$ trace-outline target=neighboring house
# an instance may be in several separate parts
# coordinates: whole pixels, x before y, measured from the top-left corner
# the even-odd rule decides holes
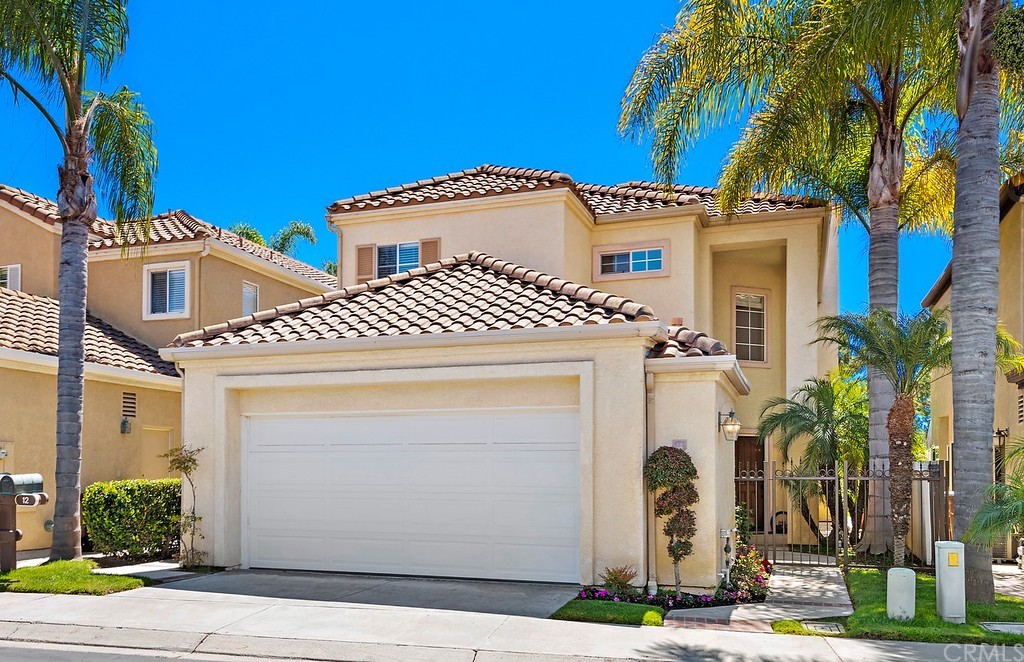
[[[632,564],[650,581],[671,582],[672,570],[641,479],[643,458],[661,444],[685,445],[700,471],[697,552],[683,564],[687,584],[707,588],[717,583],[724,559],[720,532],[733,526],[735,458],[762,466],[768,451],[753,438],[763,399],[783,394],[835,365],[835,354],[813,345],[815,318],[837,311],[836,233],[829,208],[786,196],[763,196],[747,201],[736,216],[720,214],[713,189],[678,187],[672,192],[642,181],[619,186],[581,185],[559,172],[484,166],[333,203],[327,217],[339,240],[340,291],[179,336],[162,354],[185,373],[186,439],[208,449],[200,468],[199,514],[203,517],[203,550],[214,565],[445,575],[590,583],[607,566]],[[718,420],[734,408],[745,429],[737,444],[724,441]]]
[[[151,218],[147,243],[133,233],[122,233],[110,222],[99,219],[90,231],[88,310],[103,322],[111,343],[154,354],[178,334],[335,289],[336,278],[290,257],[258,245],[178,210]],[[161,383],[168,392],[159,398],[149,397],[146,391],[135,393],[135,372],[104,373],[110,391],[105,402],[96,398],[100,388],[88,380],[86,390],[83,484],[115,478],[167,476],[167,462],[158,456],[181,443],[180,377],[161,362]],[[0,288],[23,291],[48,302],[57,299],[61,225],[55,203],[22,190],[0,186]],[[5,471],[41,472],[52,490],[52,452],[55,442],[54,406],[5,407],[4,426],[0,427],[0,447],[6,447]],[[89,424],[116,400],[119,414],[123,391],[125,413],[132,409],[131,394],[136,393],[139,419],[132,423],[130,433],[119,437],[120,415],[102,424],[103,433]],[[20,316],[20,325],[11,331],[29,336],[11,336],[18,352],[4,364],[9,366],[19,357],[38,368],[37,357],[24,354],[35,351],[31,342],[41,332]],[[55,401],[56,385],[52,376],[37,376],[30,390],[36,402]],[[33,529],[20,547],[46,546],[49,539]],[[108,431],[121,441],[115,447],[106,442]],[[106,453],[118,453],[118,462],[105,462]],[[56,345],[56,316],[52,329],[53,353]],[[52,512],[52,505],[37,512]]]
[[[1018,341],[1024,340],[1024,203],[1021,199],[1024,194],[1024,173],[1004,184],[1000,191],[1000,245],[998,319],[1007,331]],[[993,476],[995,480],[1003,480],[1006,471],[1000,465],[1008,444],[1017,443],[1024,435],[1024,376],[1018,373],[1007,376],[997,374],[995,389],[995,414],[993,436]],[[930,440],[938,459],[949,461],[951,469],[954,458],[952,447],[955,442],[953,432],[952,379],[946,376],[936,380],[932,387]],[[950,306],[950,289],[952,282],[952,267],[949,263],[921,303],[923,308],[941,308]],[[1010,560],[1015,556],[1016,545],[1010,538],[993,546],[994,558]]]

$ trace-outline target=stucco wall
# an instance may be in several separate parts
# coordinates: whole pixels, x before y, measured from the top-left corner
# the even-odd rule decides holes
[[[22,291],[34,294],[56,298],[57,292],[56,274],[59,261],[59,235],[26,219],[0,203],[0,265],[21,264]]]
[[[82,487],[98,481],[139,477],[142,473],[143,464],[152,459],[145,455],[154,449],[146,440],[146,429],[164,431],[171,445],[180,445],[181,393],[87,379],[85,389],[82,477]],[[51,537],[42,526],[53,514],[56,412],[56,380],[55,375],[0,367],[0,386],[5,394],[0,432],[0,448],[7,450],[7,457],[0,460],[0,471],[15,473],[42,473],[45,487],[51,498],[50,503],[37,508],[18,508],[18,522],[25,535],[17,549],[35,549],[49,547]],[[136,392],[138,417],[133,421],[131,433],[122,435],[120,431],[122,392]]]

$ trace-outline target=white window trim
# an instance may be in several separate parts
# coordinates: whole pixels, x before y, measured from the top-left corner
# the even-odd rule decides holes
[[[22,271],[20,263],[14,263],[12,264],[0,265],[0,269],[6,269],[8,274],[8,283],[3,287],[18,291],[22,290]],[[17,280],[17,287],[10,287],[10,275],[12,271],[16,271],[18,275]]]
[[[382,247],[389,247],[394,246],[396,251],[396,273],[404,273],[400,266],[399,257],[399,253],[403,245],[411,245],[415,244],[417,248],[417,266],[412,268],[419,267],[422,261],[421,256],[421,241],[400,241],[385,243],[374,244],[374,274],[376,278],[381,278],[379,271],[380,266],[379,257],[379,252]]]
[[[597,282],[649,278],[670,277],[670,240],[657,241],[636,242],[608,245],[594,246],[592,250],[592,281]],[[660,247],[662,251],[662,269],[650,271],[607,274],[601,274],[601,257],[606,254],[629,252],[636,250],[648,250]]]
[[[735,355],[737,346],[736,341],[736,297],[740,294],[750,294],[764,297],[765,305],[764,317],[765,321],[764,335],[765,355],[764,361],[756,361],[736,359],[741,366],[753,368],[771,368],[772,351],[771,353],[772,341],[771,324],[772,320],[771,311],[772,290],[768,289],[738,286],[733,286],[731,290],[730,307],[731,347]]]
[[[251,281],[243,280],[242,283],[242,292],[241,290],[243,310],[242,309],[243,316],[257,312],[260,310],[260,285]],[[244,309],[245,289],[247,285],[252,287],[255,289],[256,297],[255,309],[250,313],[246,313]]]
[[[142,320],[147,321],[178,319],[186,319],[191,317],[191,261],[186,261],[146,264],[143,268],[143,299]],[[184,268],[185,286],[185,304],[183,312],[167,313],[151,313],[151,284],[150,273],[154,271],[162,271],[171,270]]]

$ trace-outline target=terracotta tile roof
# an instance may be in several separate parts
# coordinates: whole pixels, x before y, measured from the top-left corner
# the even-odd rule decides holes
[[[654,313],[649,307],[483,254],[476,251],[380,279],[328,293],[178,336],[172,344],[179,347],[284,342],[442,333],[605,324],[654,320]]]
[[[236,234],[196,218],[181,209],[154,216],[151,220],[148,244],[153,244],[209,238],[213,238],[331,288],[337,287],[337,278],[289,256],[244,239]],[[23,190],[0,184],[0,200],[51,224],[60,221],[56,203]],[[91,229],[93,235],[90,247],[94,249],[118,247],[125,243],[130,246],[140,246],[141,237],[130,229],[125,233],[122,241],[113,222],[98,218]]]
[[[284,254],[248,240],[234,233],[197,218],[182,210],[172,210],[153,217],[150,224],[148,245],[172,242],[212,238],[239,249],[331,288],[337,287],[337,278],[312,266]],[[101,238],[92,244],[92,248],[112,248],[124,245],[137,246],[143,243],[140,235],[131,228],[119,233],[113,223],[107,222]]]
[[[729,353],[727,347],[720,341],[714,339],[701,332],[694,331],[683,326],[669,326],[669,339],[654,347],[649,354],[649,358],[672,358],[725,355]]]
[[[650,210],[700,203],[704,205],[709,216],[722,216],[717,203],[717,190],[713,188],[679,185],[669,189],[653,182],[639,181],[610,186],[574,182],[570,175],[556,171],[508,167],[485,164],[478,167],[336,201],[327,208],[330,213],[337,214],[465,199],[546,189],[567,188],[573,191],[594,215],[610,214]],[[743,203],[736,212],[741,214],[820,206],[821,203],[792,196],[759,194]]]
[[[0,347],[52,356],[57,356],[58,336],[59,303],[54,299],[12,290],[0,288]],[[90,363],[132,370],[159,375],[178,376],[172,364],[163,361],[156,350],[133,338],[105,322],[89,314],[86,321],[85,336],[85,360]]]

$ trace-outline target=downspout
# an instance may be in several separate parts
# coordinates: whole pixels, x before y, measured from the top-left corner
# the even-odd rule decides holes
[[[656,594],[658,590],[657,572],[656,537],[656,522],[653,509],[653,495],[646,494],[646,481],[641,477],[642,484],[645,494],[645,523],[647,543],[647,567],[648,573],[647,590],[648,594]],[[645,416],[646,420],[646,445],[645,460],[654,452],[656,443],[655,422],[655,375],[649,372],[645,374],[646,402]]]

